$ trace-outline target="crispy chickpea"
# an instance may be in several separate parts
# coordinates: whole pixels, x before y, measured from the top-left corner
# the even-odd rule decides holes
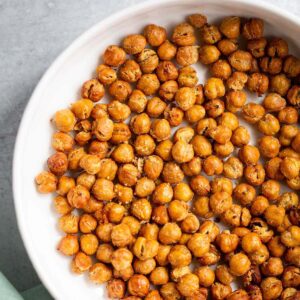
[[[115,70],[107,65],[102,64],[97,67],[96,71],[98,79],[103,85],[109,85],[117,79],[117,75]],[[115,63],[124,62],[125,60],[126,59],[122,57],[122,54],[120,56],[120,61],[117,57],[117,59],[113,61],[113,60],[110,62]],[[112,58],[110,57],[109,57],[110,60]],[[109,55],[111,54],[110,52]],[[119,52],[121,53],[123,52]],[[108,59],[108,57],[106,58]]]
[[[290,247],[298,247],[300,244],[300,228],[297,226],[293,226],[295,225],[291,226],[285,231],[281,234],[281,241],[285,246]]]
[[[252,57],[250,53],[246,51],[240,50],[236,50],[236,51],[230,54],[228,58],[229,62],[232,67],[238,71],[243,72],[249,71],[251,67],[251,63]]]
[[[113,254],[114,253],[114,249],[111,244],[107,244],[103,243],[104,244],[100,244],[98,248],[96,253],[96,257],[100,262],[107,263],[111,263]]]
[[[134,55],[140,53],[145,47],[147,42],[144,36],[137,34],[131,34],[133,35],[129,35],[123,39],[122,45],[126,53]]]
[[[272,136],[263,136],[259,141],[259,149],[262,155],[267,158],[273,158],[277,156],[280,150],[280,143],[278,139]]]
[[[247,182],[252,185],[257,186],[261,185],[264,182],[265,178],[265,172],[264,168],[261,164],[258,164],[254,165],[249,165],[245,167],[244,171],[244,175]]]
[[[223,170],[223,162],[218,157],[214,155],[211,155],[204,159],[203,164],[203,169],[205,173],[209,176],[222,174]]]
[[[163,113],[167,106],[167,104],[159,98],[158,97],[154,97],[148,101],[146,110],[148,115],[151,117],[156,118],[160,116]]]
[[[281,194],[278,200],[278,205],[283,207],[287,210],[293,209],[294,208],[298,206],[299,202],[299,198],[297,194],[293,192],[287,192],[282,194]]]
[[[212,153],[212,146],[208,139],[207,139],[203,136],[199,135],[195,135],[191,142],[191,143],[194,149],[195,154],[202,158],[204,158],[210,156]]]
[[[264,262],[261,266],[261,270],[264,275],[269,276],[278,276],[282,274],[284,270],[283,264],[281,259],[280,258],[272,257],[271,258]]]
[[[78,252],[74,257],[71,263],[71,268],[73,272],[77,274],[81,274],[88,270],[92,265],[92,261],[90,257],[84,253],[82,252]]]
[[[111,279],[107,284],[107,290],[108,296],[110,299],[114,299],[118,298],[119,299],[124,298],[125,293],[126,289],[124,281],[123,281],[119,279]]]
[[[131,205],[131,213],[137,218],[142,221],[146,221],[150,220],[152,211],[152,208],[150,202],[146,199],[140,199],[133,201]]]
[[[99,179],[98,178],[92,188],[93,195],[100,201],[111,201],[115,196],[114,189],[114,185],[112,181],[102,178]]]
[[[216,118],[220,116],[224,113],[225,107],[225,105],[223,101],[219,99],[215,99],[211,100],[206,103],[205,104],[205,110],[208,116],[212,118]]]
[[[221,34],[217,26],[215,25],[211,25],[207,24],[202,27],[200,32],[201,34],[202,41],[206,44],[214,44],[218,42],[221,38]]]
[[[237,41],[234,39],[221,39],[217,44],[218,48],[221,52],[223,55],[227,56],[231,54],[232,53],[237,50],[238,46]]]
[[[52,139],[51,144],[54,150],[62,152],[68,152],[73,149],[74,144],[74,140],[69,134],[62,132],[57,132],[52,135]]]
[[[158,236],[159,228],[157,224],[153,223],[146,223],[142,225],[140,230],[139,232],[139,236],[145,237],[148,240],[157,240]]]
[[[258,216],[263,214],[266,209],[269,205],[269,202],[267,198],[263,196],[259,195],[253,201],[251,205],[251,214],[255,216]]]
[[[200,266],[202,267],[198,267],[195,271],[195,274],[198,276],[200,285],[205,287],[209,287],[210,286],[214,283],[215,279],[215,275],[214,271],[207,266]]]
[[[186,111],[192,107],[195,103],[196,101],[196,97],[195,93],[193,89],[189,87],[182,87],[176,92],[175,99],[177,103],[182,110]]]
[[[137,136],[134,142],[134,146],[136,153],[140,156],[146,156],[150,155],[154,152],[155,148],[155,142],[153,138],[150,135],[146,134],[145,135],[141,135]]]
[[[243,176],[243,165],[241,161],[238,158],[234,157],[230,157],[224,162],[223,169],[223,175],[231,179],[237,179]]]
[[[73,208],[70,206],[66,198],[62,196],[56,196],[54,199],[54,205],[55,211],[61,215],[65,215],[71,212]]]
[[[258,265],[260,265],[266,261],[269,257],[269,253],[267,247],[263,244],[259,249],[251,253],[248,253],[248,256],[252,263]]]
[[[64,109],[56,112],[54,118],[54,122],[58,130],[65,133],[72,131],[76,123],[76,118],[72,111],[68,109]]]
[[[200,29],[198,28],[202,28],[205,25],[207,24],[207,17],[205,15],[199,14],[191,14],[193,15],[189,15],[188,18],[189,23],[194,27]]]
[[[278,74],[271,77],[270,82],[270,91],[277,93],[282,96],[285,96],[287,93],[291,85],[291,82],[289,78],[284,74]]]
[[[242,238],[241,245],[243,250],[247,253],[251,253],[256,251],[260,248],[262,244],[259,236],[255,233],[248,233]]]
[[[235,188],[233,192],[233,195],[234,199],[238,200],[242,205],[246,206],[252,203],[254,200],[256,196],[256,191],[254,187],[246,183],[239,183]]]
[[[285,157],[282,161],[280,165],[280,170],[281,172],[284,176],[285,177],[289,179],[292,179],[297,177],[300,171],[300,160],[292,157]]]
[[[134,295],[132,296],[144,297],[148,294],[150,286],[149,279],[148,281],[147,277],[141,274],[135,274],[129,279],[127,287],[129,294]]]
[[[121,270],[117,271],[119,270],[113,269],[113,274],[114,278],[120,278],[125,281],[127,281],[133,276],[134,272],[133,268],[131,267],[133,266],[129,266],[128,268]]]
[[[238,155],[241,161],[245,163],[247,165],[256,165],[260,157],[260,153],[258,148],[254,146],[250,145],[246,145],[242,147],[241,147],[238,153]]]
[[[167,207],[163,205],[159,205],[161,206],[154,207],[152,213],[152,220],[156,223],[160,225],[163,225],[169,222],[169,217]]]
[[[52,173],[51,172],[43,171],[35,177],[35,181],[37,186],[38,193],[39,192],[44,194],[53,192],[56,190],[57,184],[58,181],[56,176]]]
[[[191,160],[194,156],[194,152],[193,147],[192,145],[180,140],[173,145],[172,150],[172,156],[176,162],[181,163],[185,163]]]
[[[103,142],[107,141],[112,137],[114,126],[112,120],[106,117],[102,117],[93,121],[92,128],[93,133],[99,141]]]
[[[198,61],[199,54],[198,53],[198,47],[196,46],[183,46],[185,47],[180,47],[177,49],[176,58],[176,62],[180,65],[184,67],[184,66],[188,66],[194,64]]]
[[[60,241],[57,249],[63,254],[67,256],[72,256],[76,254],[79,250],[79,246],[78,237],[74,235],[68,234],[67,235],[63,237]]]
[[[193,254],[196,257],[200,257],[207,253],[209,251],[210,243],[210,239],[206,234],[200,233],[194,233],[190,239],[189,240],[187,245],[189,249]]]
[[[90,233],[96,229],[97,225],[97,220],[92,216],[88,214],[82,214],[79,221],[79,227],[81,232],[84,233]]]
[[[220,117],[218,120],[218,124],[221,125],[225,126],[229,128],[233,131],[239,127],[239,121],[235,114],[234,114],[230,112],[224,112]]]
[[[59,220],[59,228],[64,232],[70,234],[74,234],[78,232],[78,230],[79,216],[74,215],[70,213],[71,214],[66,214],[60,217]]]
[[[117,67],[125,62],[126,56],[126,55],[125,51],[121,48],[117,46],[113,45],[110,45],[105,51],[103,55],[103,59],[105,64],[110,66]]]
[[[97,175],[99,179],[100,178],[103,178],[109,180],[114,180],[115,177],[118,169],[118,167],[115,161],[109,158],[105,159],[102,159],[101,162],[101,166],[100,170]]]
[[[115,225],[112,229],[111,234],[112,245],[119,247],[124,247],[131,243],[132,239],[132,235],[129,226],[123,223],[121,224]]]
[[[237,72],[233,72],[231,76],[228,78],[226,82],[229,89],[236,91],[242,91],[248,79],[247,73],[235,71]]]
[[[268,277],[264,279],[263,280],[261,284],[261,288],[264,299],[269,300],[274,299],[278,299],[283,289],[282,286],[282,282],[278,279],[274,277]]]
[[[134,217],[130,216],[125,216],[122,220],[122,222],[123,224],[127,224],[129,227],[132,235],[137,235],[139,231],[141,226],[139,220]]]
[[[111,223],[105,223],[101,224],[101,223],[97,226],[96,230],[96,234],[100,241],[106,242],[110,242],[111,240],[111,233],[113,228],[113,224]]]
[[[125,186],[131,186],[135,185],[140,175],[139,171],[138,170],[134,165],[130,164],[125,164],[121,166],[120,166],[118,170],[118,179],[121,184]]]
[[[89,279],[93,282],[97,284],[101,284],[108,281],[112,278],[112,271],[109,267],[102,263],[95,263],[89,270]]]
[[[294,266],[289,266],[284,269],[284,270],[282,278],[284,288],[285,287],[298,287],[300,284],[300,269]],[[283,271],[283,265],[281,270]],[[273,275],[271,276],[275,276],[277,275]]]
[[[213,77],[224,79],[228,79],[230,77],[232,70],[231,72],[231,67],[229,63],[225,60],[220,59],[212,64],[210,71],[211,71]]]
[[[149,196],[153,192],[155,188],[155,184],[154,181],[146,177],[142,177],[144,178],[139,179],[136,184],[135,189],[135,194],[139,197],[145,197]]]
[[[274,227],[278,227],[279,226],[283,223],[285,214],[285,209],[282,207],[280,207],[275,205],[271,205],[265,210],[264,215],[266,220],[268,224]]]
[[[111,204],[107,204],[105,208],[107,208],[108,220],[113,223],[117,223],[121,222],[122,219],[125,213],[125,207],[120,204],[116,203],[109,203]]]
[[[275,75],[280,73],[282,69],[282,65],[283,63],[281,58],[273,57],[261,57],[259,65],[260,67],[263,72],[268,73],[271,75]]]
[[[186,217],[188,213],[188,205],[183,201],[178,200],[174,200],[169,203],[168,212],[168,213],[170,217],[173,221],[181,221],[186,218]]]
[[[186,23],[180,23],[182,24],[178,24],[174,29],[172,35],[172,40],[176,45],[181,46],[190,46],[194,44],[196,39],[194,32],[194,29],[190,24]]]
[[[287,42],[284,40],[280,38],[273,38],[269,43],[267,49],[267,51],[268,55],[272,57],[277,56],[282,58],[288,55],[288,51],[289,51]]]
[[[229,178],[221,177],[215,177],[211,182],[211,189],[212,193],[221,192],[226,192],[231,195],[233,190],[233,186],[231,180],[227,179]]]
[[[160,229],[159,234],[159,236],[158,237],[160,242],[167,245],[170,244],[177,243],[179,240],[182,234],[180,227],[175,223],[167,223]]]
[[[266,197],[271,201],[277,201],[280,195],[280,183],[277,181],[271,179],[266,181],[262,184],[262,194]]]
[[[230,285],[233,281],[235,278],[236,277],[231,274],[228,266],[224,264],[220,264],[222,265],[218,265],[215,271],[216,278],[223,284],[226,285]]]
[[[201,175],[196,175],[198,176],[195,176],[191,179],[190,184],[191,189],[198,195],[201,196],[205,196],[209,194],[211,188],[209,182],[207,178]]]
[[[159,63],[159,59],[155,51],[151,49],[146,48],[140,52],[137,56],[137,62],[138,62],[143,73],[151,73],[155,70]]]
[[[87,98],[93,101],[94,102],[96,102],[102,99],[105,93],[104,86],[96,79],[92,79],[87,81],[83,84],[81,91],[81,95],[83,98]]]
[[[208,79],[205,84],[204,89],[205,96],[209,99],[215,99],[221,97],[225,95],[225,87],[222,80],[220,78],[216,78],[212,77]]]
[[[249,259],[245,254],[241,253],[237,253],[232,256],[229,261],[230,272],[234,275],[237,276],[241,276],[243,275],[249,270],[251,263]]]
[[[154,257],[158,254],[158,250],[159,244],[157,240],[152,240],[154,239],[149,240],[144,237],[138,237],[135,242],[132,249],[135,256],[141,260],[144,260],[149,259]]]
[[[131,132],[128,125],[123,123],[114,123],[113,128],[112,136],[111,137],[110,142],[114,144],[117,144],[128,141],[131,137]]]
[[[131,119],[130,124],[132,131],[137,135],[149,133],[151,125],[151,121],[149,117],[146,113],[142,113],[137,115],[136,115]]]
[[[172,127],[178,126],[182,123],[184,116],[184,111],[180,108],[173,105],[168,105],[164,111],[164,118],[169,122],[170,126],[174,126]]]
[[[177,79],[178,82],[181,87],[183,86],[190,87],[195,87],[198,81],[198,78],[196,70],[192,67],[190,66],[186,66],[179,69],[179,75]]]
[[[195,123],[204,118],[206,112],[203,106],[199,105],[193,105],[192,107],[188,109],[185,113],[185,117],[188,122],[191,123]]]
[[[80,240],[80,245],[81,249],[84,253],[88,255],[92,255],[96,253],[99,243],[96,235],[89,233],[87,234],[85,234],[81,235]]]
[[[284,177],[280,170],[282,159],[278,157],[275,157],[266,162],[265,167],[266,175],[270,178],[276,180],[282,180]]]
[[[230,285],[225,285],[218,282],[217,282],[213,284],[211,288],[211,292],[213,299],[219,300],[226,299],[226,298],[232,291]]]
[[[239,240],[238,236],[235,234],[233,234],[226,230],[227,231],[224,231],[216,237],[216,242],[218,246],[223,253],[229,253],[233,251],[237,248]]]
[[[68,202],[72,207],[79,208],[83,208],[87,203],[90,197],[90,193],[89,192],[84,186],[78,185],[70,189],[67,195]]]
[[[160,86],[160,83],[156,75],[154,74],[145,74],[138,80],[137,87],[137,88],[143,92],[147,96],[155,94],[158,90]]]
[[[283,108],[278,114],[278,118],[280,122],[280,123],[289,124],[294,124],[298,122],[298,112],[296,108],[288,106],[288,107]]]
[[[135,272],[140,274],[147,275],[151,273],[155,268],[156,266],[156,262],[154,258],[149,258],[151,259],[141,260],[136,259],[134,262],[133,267],[134,265],[134,270]]]
[[[178,291],[179,291],[182,296],[187,297],[192,296],[199,288],[199,279],[197,275],[190,273],[183,275],[179,280],[176,286]]]
[[[111,259],[111,263],[113,266],[115,270],[119,271],[124,270],[130,267],[133,259],[133,254],[126,248],[119,248],[112,253]]]
[[[147,41],[151,46],[156,47],[160,46],[166,39],[167,37],[166,29],[160,26],[153,24],[148,24],[144,29],[144,36],[146,37]]]
[[[165,182],[172,184],[174,184],[178,183],[182,181],[184,177],[184,174],[181,169],[179,165],[174,162],[167,162],[164,166],[162,173],[163,178]]]
[[[171,201],[173,197],[173,190],[171,185],[169,184],[171,183],[160,183],[155,189],[152,197],[152,201],[157,204],[165,204]]]
[[[194,157],[192,160],[187,163],[182,164],[182,169],[185,175],[188,176],[192,176],[199,175],[199,174],[201,170],[201,159],[198,157]]]
[[[110,85],[109,90],[110,95],[117,100],[121,102],[125,102],[128,98],[132,92],[132,89],[129,83],[125,81],[121,80],[116,80]],[[113,114],[116,116],[117,114],[118,113]],[[111,108],[111,113],[113,112]],[[122,108],[124,107],[122,106],[121,106]],[[128,111],[128,106],[127,109]]]
[[[168,255],[168,260],[170,264],[171,264],[173,268],[179,268],[187,266],[191,263],[192,259],[192,257],[191,253],[188,248],[184,245],[176,245],[172,247]]]
[[[138,113],[142,113],[145,109],[147,104],[147,99],[145,95],[142,91],[138,90],[133,90],[133,91],[129,97],[128,104],[129,107],[131,111]]]
[[[187,202],[193,199],[194,194],[189,185],[183,182],[179,182],[174,188],[174,198],[178,200],[180,200],[186,202]]]
[[[193,205],[193,209],[196,215],[197,215],[204,218],[209,218],[213,216],[213,214],[209,205],[209,197],[203,196],[199,196],[201,197],[196,197],[196,198]]]
[[[162,295],[163,299],[168,300],[177,300],[181,297],[176,287],[176,284],[173,282],[169,282],[165,284],[160,288],[160,294]]]
[[[300,103],[300,98],[299,93],[300,87],[297,85],[293,85],[289,90],[287,95],[287,99],[290,104],[299,107]]]
[[[170,60],[174,58],[176,54],[177,50],[177,47],[169,41],[167,40],[166,40],[158,47],[157,52],[158,55],[161,60]]]
[[[224,144],[214,143],[214,150],[216,155],[223,158],[228,156],[234,151],[234,147],[232,143],[229,141]]]
[[[207,65],[207,64],[211,64],[217,61],[218,61],[219,58],[221,54],[217,47],[213,45],[202,45],[199,49],[199,58],[200,62]]]
[[[145,174],[149,179],[156,180],[160,175],[162,171],[163,167],[163,163],[162,159],[159,156],[153,155],[145,158],[144,164],[143,166],[143,170]]]
[[[165,140],[166,140],[170,137],[171,131],[170,125],[168,121],[164,119],[157,119],[152,122],[150,132],[151,136],[157,140],[159,142]]]
[[[258,93],[256,94],[261,95],[263,94],[268,90],[269,84],[269,78],[265,75],[261,73],[255,73],[257,72],[250,74],[248,78],[247,85],[248,90],[251,92]]]
[[[220,25],[220,30],[227,38],[234,39],[239,37],[240,33],[240,29],[241,21],[239,17],[234,16],[232,17],[227,17],[223,19]]]
[[[230,141],[232,134],[232,130],[226,126],[222,125],[218,125],[217,127],[210,129],[208,133],[211,138],[215,141],[220,144],[225,144]]]
[[[267,42],[266,38],[263,37],[261,38],[249,40],[247,42],[247,50],[256,58],[260,58],[264,56],[266,51],[265,52],[266,45],[267,47]]]
[[[264,26],[264,24],[262,20],[257,18],[253,18],[251,19],[250,19],[244,24],[242,32],[243,36],[248,40],[250,40],[260,38],[263,36]]]
[[[176,80],[178,76],[178,71],[175,65],[170,61],[163,61],[161,62],[160,62],[156,69],[156,73],[158,78],[161,82],[165,82],[171,80]]]
[[[292,55],[288,55],[285,60],[284,63],[283,70],[287,75],[288,77],[292,78],[297,77],[300,73],[300,60],[294,56]]]
[[[170,245],[165,245],[159,244],[158,250],[157,254],[155,258],[157,263],[161,266],[165,266],[169,263],[168,258],[168,254],[170,253],[171,247]]]
[[[96,176],[85,172],[83,173],[82,173],[77,177],[76,182],[77,185],[81,185],[85,187],[89,190],[91,189],[94,184],[96,180]]]
[[[212,118],[205,118],[201,120],[197,123],[196,132],[200,135],[208,136],[210,129],[217,127],[217,122]]]

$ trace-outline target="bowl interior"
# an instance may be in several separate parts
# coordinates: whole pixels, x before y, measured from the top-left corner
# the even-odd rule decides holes
[[[14,170],[14,188],[15,204],[20,230],[26,247],[32,261],[42,281],[55,299],[100,299],[105,298],[105,290],[103,286],[96,286],[88,281],[87,277],[73,275],[70,270],[70,258],[64,257],[57,252],[56,247],[61,235],[57,227],[58,215],[53,211],[52,201],[53,195],[41,195],[37,193],[34,182],[34,178],[45,166],[46,159],[52,152],[50,145],[51,134],[55,131],[50,122],[55,111],[66,107],[79,98],[80,87],[83,82],[95,76],[94,71],[96,67],[101,61],[101,54],[108,45],[121,43],[122,37],[128,34],[141,32],[145,25],[151,23],[158,24],[170,29],[176,24],[183,21],[188,14],[200,12],[208,16],[209,22],[214,22],[225,16],[234,15],[249,17],[254,16],[266,20],[266,36],[280,36],[288,40],[292,53],[300,49],[297,39],[300,29],[299,20],[294,20],[284,13],[277,10],[269,10],[266,6],[254,1],[226,1],[208,0],[204,1],[194,0],[181,1],[177,0],[170,1],[155,1],[143,4],[113,16],[92,28],[67,49],[51,67],[41,81],[32,97],[24,115],[20,128],[15,151]],[[207,69],[198,63],[199,82],[203,82],[207,74]],[[249,100],[255,99],[254,95],[250,95]]]

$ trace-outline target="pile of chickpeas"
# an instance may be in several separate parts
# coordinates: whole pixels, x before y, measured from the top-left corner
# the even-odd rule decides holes
[[[263,299],[300,300],[300,209],[299,201],[300,179],[300,132],[298,126],[300,102],[300,60],[289,53],[287,42],[281,38],[264,38],[264,21],[255,18],[243,20],[239,17],[226,17],[218,25],[208,24],[205,15],[195,14],[188,17],[187,21],[176,26],[168,36],[165,28],[152,24],[145,27],[143,33],[129,35],[123,39],[121,46],[111,45],[103,53],[103,63],[96,68],[97,76],[83,84],[80,99],[72,104],[70,108],[57,111],[52,120],[57,129],[52,138],[52,147],[56,152],[47,159],[48,170],[36,176],[37,190],[42,193],[56,192],[53,205],[60,216],[59,227],[65,234],[58,244],[58,251],[72,257],[71,270],[78,274],[87,272],[91,281],[97,284],[107,283],[107,298],[133,300],[181,299],[194,300],[214,299],[219,300],[258,300]],[[207,65],[211,75],[202,86],[198,81],[198,76],[193,64]],[[250,145],[250,132],[238,123],[240,118],[256,129],[257,145]],[[107,93],[110,98],[109,104],[98,103]],[[255,94],[262,97],[262,101],[250,101]],[[239,288],[233,292],[231,285],[235,281]],[[288,186],[288,192],[281,192],[282,185]],[[227,228],[221,232],[220,222]]]

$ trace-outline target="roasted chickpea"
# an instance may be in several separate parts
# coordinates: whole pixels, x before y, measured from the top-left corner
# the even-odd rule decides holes
[[[262,215],[266,209],[269,205],[269,202],[267,198],[263,196],[259,195],[261,196],[257,196],[253,201],[251,205],[251,214],[257,216]]]
[[[151,73],[155,70],[159,63],[159,59],[155,51],[154,50],[145,48],[137,55],[137,62],[138,62],[143,73]]]
[[[194,44],[196,39],[194,32],[194,29],[190,24],[186,23],[181,23],[174,28],[172,35],[172,40],[176,45],[181,46],[190,46]]]
[[[107,263],[111,263],[114,250],[111,244],[107,244],[103,243],[105,244],[100,244],[98,248],[96,253],[96,257],[100,262]]]
[[[137,218],[142,221],[146,221],[150,220],[152,211],[152,208],[150,202],[146,199],[140,199],[133,201],[131,204],[131,213]]]
[[[183,47],[179,47],[176,54],[176,62],[180,65],[184,67],[187,66],[194,64],[198,61],[199,54],[198,53],[198,47],[196,46],[185,46]]]
[[[182,165],[182,167],[183,171],[186,176],[194,176],[199,174],[201,170],[201,159],[198,157],[194,157],[191,161]]]
[[[183,201],[178,200],[174,200],[169,203],[168,212],[168,213],[170,217],[173,221],[181,221],[186,218],[186,217],[188,213],[188,205]]]
[[[111,240],[111,234],[113,226],[113,224],[111,223],[105,223],[101,224],[101,223],[97,226],[96,230],[96,234],[100,241],[106,242],[110,242]]]
[[[266,38],[262,38],[264,37],[256,39],[248,40],[247,43],[247,50],[256,58],[260,58],[264,56],[266,51],[265,52],[266,45],[267,47],[267,42]]]
[[[89,279],[93,282],[97,284],[101,284],[108,281],[112,278],[112,271],[109,267],[102,263],[95,263],[89,270]]]
[[[231,76],[228,78],[226,82],[229,89],[236,91],[242,91],[248,79],[247,73],[235,71],[237,72],[233,72]]]
[[[178,183],[182,181],[184,177],[184,174],[181,169],[179,165],[174,162],[167,162],[164,166],[162,173],[163,178],[165,182],[172,184],[174,184]]]
[[[88,270],[92,265],[92,261],[90,257],[84,253],[82,252],[78,252],[74,257],[71,264],[71,268],[73,272],[77,274],[81,274]]]
[[[183,275],[179,280],[176,286],[181,295],[186,297],[191,296],[199,289],[199,279],[197,275],[190,273]]]
[[[265,172],[264,168],[261,164],[258,164],[254,165],[249,165],[245,167],[244,171],[244,175],[247,182],[252,185],[257,186],[261,185],[264,182],[265,178]]]
[[[192,145],[180,140],[173,145],[172,150],[172,156],[176,162],[181,163],[185,163],[191,160],[194,156],[194,152],[193,147]]]
[[[152,213],[152,220],[156,223],[160,225],[163,225],[169,222],[169,217],[167,207],[163,205],[159,205],[161,206],[154,207]]]
[[[205,234],[201,233],[194,233],[190,239],[189,240],[187,245],[189,249],[193,254],[196,257],[200,257],[207,253],[209,250],[210,245],[210,241],[209,237]]]
[[[164,113],[164,118],[169,122],[170,126],[178,126],[182,123],[184,116],[184,111],[180,108],[172,105],[168,105],[165,110]]]
[[[209,205],[209,197],[203,196],[201,196],[196,198],[193,205],[193,209],[196,215],[197,215],[204,218],[208,218],[212,217],[213,214]]]
[[[172,186],[168,183],[161,183],[156,187],[152,197],[152,201],[157,204],[165,204],[171,201],[173,197],[173,191]]]
[[[156,47],[160,46],[166,39],[167,37],[166,29],[160,26],[153,24],[149,24],[151,25],[147,25],[144,30],[144,36],[146,37],[147,41],[151,46]]]
[[[52,135],[52,141],[51,143],[54,150],[62,152],[68,152],[73,148],[74,144],[74,140],[69,134],[62,132],[57,132]]]
[[[242,32],[243,36],[248,40],[250,40],[260,38],[263,36],[264,26],[264,24],[262,20],[261,19],[253,18],[251,19],[250,19],[244,24]]]
[[[176,284],[173,282],[169,282],[165,284],[160,288],[160,294],[162,295],[163,299],[170,300],[177,300],[181,297],[178,290],[177,291]]]
[[[41,193],[50,193],[55,191],[57,186],[57,182],[58,182],[57,178],[53,173],[45,171],[43,171],[35,177],[35,181],[37,186],[37,190]]]
[[[172,244],[178,242],[182,234],[180,227],[175,223],[167,223],[160,229],[159,234],[159,236],[158,237],[160,242],[167,245],[170,244]]]
[[[144,162],[143,169],[144,172],[147,177],[153,180],[156,180],[160,175],[162,171],[163,167],[163,163],[162,159],[159,156],[154,155],[146,157]]]
[[[295,85],[291,87],[288,92],[287,96],[288,102],[292,105],[300,107],[299,106],[300,102],[300,98],[299,93],[300,87],[297,85]]]
[[[228,230],[224,231],[216,237],[216,242],[218,246],[223,253],[229,253],[233,251],[237,248],[239,240],[238,236],[235,234],[231,234]]]
[[[300,160],[292,157],[285,157],[282,161],[280,165],[280,170],[281,172],[286,178],[291,179],[295,178],[298,176],[300,169]]]
[[[282,96],[285,96],[287,93],[291,85],[291,82],[289,78],[284,74],[278,74],[271,77],[270,84],[270,91],[277,93]]]
[[[106,49],[104,53],[103,58],[105,64],[110,66],[117,67],[125,62],[126,56],[126,55],[125,51],[121,48],[117,46],[113,45],[111,45]]]
[[[251,67],[251,63],[252,57],[250,53],[246,51],[240,50],[236,50],[236,51],[230,54],[228,58],[229,62],[232,67],[238,71],[243,72],[249,71]]]
[[[243,176],[243,165],[241,161],[238,158],[234,157],[230,157],[224,162],[223,169],[223,175],[231,179],[237,179]]]
[[[271,205],[265,210],[264,215],[266,220],[268,224],[274,227],[278,227],[279,226],[283,223],[285,214],[285,209],[282,207],[280,207],[275,205]]]
[[[213,25],[205,24],[201,29],[200,34],[201,32],[201,37],[204,43],[207,44],[214,44],[218,42],[221,38],[221,34],[217,26]]]
[[[113,276],[116,278],[120,278],[125,281],[127,281],[133,276],[134,272],[133,268],[131,267],[133,266],[129,266],[128,268],[121,270],[119,270],[113,269]]]
[[[268,277],[264,279],[263,279],[261,284],[261,288],[264,299],[270,300],[273,299],[277,299],[280,295],[283,289],[282,286],[282,282],[278,279],[274,277]]]
[[[157,53],[160,59],[163,60],[170,60],[174,58],[176,54],[177,50],[177,47],[169,41],[167,40],[161,44],[157,50]]]
[[[186,66],[179,69],[179,75],[177,79],[178,82],[180,86],[193,87],[195,87],[198,81],[198,78],[196,70],[192,67],[190,66]],[[197,98],[197,95],[196,96]]]
[[[205,196],[209,194],[211,188],[209,182],[207,178],[201,175],[196,175],[198,176],[195,176],[191,179],[190,184],[191,189],[198,195],[201,196]]]
[[[147,42],[144,36],[137,34],[131,34],[133,35],[129,35],[123,40],[122,45],[127,54],[137,54],[141,52],[145,47]]]
[[[280,111],[279,110],[278,116],[278,120],[281,122],[279,123],[290,124],[294,124],[298,122],[298,112],[296,108],[292,107],[289,106],[284,108]],[[281,128],[284,128],[285,124],[284,126]]]
[[[188,20],[191,25],[196,28],[201,28],[205,25],[207,24],[207,17],[205,15],[199,14],[193,14],[188,16]]]
[[[157,240],[149,239],[151,240],[149,240],[144,237],[138,237],[135,242],[133,246],[133,252],[136,257],[143,261],[154,257],[157,255],[158,251],[159,244]]]
[[[170,125],[168,121],[164,119],[157,119],[152,122],[150,132],[151,136],[157,140],[159,142],[167,139],[170,137],[171,131]]]
[[[214,283],[215,279],[215,274],[213,270],[206,266],[203,266],[199,267],[195,270],[195,274],[198,276],[200,285],[205,287],[209,287],[210,286]]]
[[[209,117],[214,118],[218,117],[222,115],[225,109],[225,105],[223,101],[219,99],[215,99],[208,101],[205,105],[205,110]]]
[[[134,262],[133,267],[134,265],[134,270],[135,272],[140,274],[147,275],[151,273],[155,268],[156,267],[156,263],[155,259],[151,258],[149,259],[144,260],[140,260],[136,259]]]
[[[187,266],[191,263],[192,259],[192,257],[191,253],[188,248],[184,245],[176,245],[172,247],[168,255],[168,260],[170,264],[171,264],[173,268],[178,268]]]
[[[237,41],[234,39],[221,39],[217,44],[218,48],[221,52],[223,55],[227,56],[231,54],[232,53],[237,50],[238,46]]]
[[[155,74],[145,74],[138,80],[137,87],[137,88],[143,92],[147,96],[155,94],[158,90],[160,86],[159,80]]]
[[[266,197],[271,201],[277,201],[280,195],[280,183],[277,181],[271,179],[266,181],[262,184],[262,194]]]
[[[240,148],[238,155],[241,161],[245,163],[247,165],[256,165],[260,157],[260,153],[258,148],[254,146],[250,145],[246,145]]]
[[[107,289],[108,297],[111,299],[116,299],[116,298],[120,299],[124,297],[126,289],[124,281],[123,281],[119,279],[111,279],[107,284]]]
[[[135,140],[134,143],[135,152],[140,156],[146,156],[150,155],[154,152],[155,148],[155,142],[153,138],[150,135],[146,134],[144,135],[138,135]]]
[[[263,72],[268,73],[271,75],[275,75],[280,73],[282,69],[282,65],[283,63],[281,58],[273,57],[261,57],[259,65],[260,67]]]
[[[149,223],[147,223],[142,225],[140,230],[139,232],[139,236],[145,237],[148,240],[157,240],[158,236],[159,228],[157,224]]]
[[[213,45],[202,45],[199,49],[199,59],[201,63],[206,64],[211,64],[217,61],[218,61],[219,58],[221,54],[217,47]]]
[[[163,113],[167,106],[167,104],[158,97],[154,97],[148,101],[146,110],[148,115],[151,117],[156,118],[160,116]]]
[[[137,181],[140,176],[140,174],[138,170],[134,165],[130,164],[125,164],[121,166],[120,166],[118,170],[118,178],[120,183],[125,186],[131,186],[135,185]]]
[[[229,261],[230,272],[234,275],[237,276],[241,276],[243,275],[249,270],[251,263],[249,259],[245,254],[241,253],[237,253],[232,256],[231,257]]]
[[[298,247],[300,244],[300,228],[297,226],[290,226],[288,229],[281,234],[281,241],[285,246],[290,247]]]
[[[252,203],[254,200],[256,196],[256,191],[254,187],[246,183],[239,183],[235,188],[233,192],[233,197],[241,203],[241,204],[246,206]]]
[[[213,299],[219,300],[226,299],[226,298],[232,291],[230,285],[225,285],[218,282],[215,282],[211,287],[211,292]]]
[[[129,294],[134,295],[132,296],[144,297],[148,294],[150,286],[150,284],[148,279],[146,276],[139,274],[135,274],[129,279],[127,287]]]
[[[74,235],[68,234],[67,235],[63,237],[60,241],[57,249],[63,254],[68,256],[72,256],[76,254],[79,250],[79,246],[78,237]]]

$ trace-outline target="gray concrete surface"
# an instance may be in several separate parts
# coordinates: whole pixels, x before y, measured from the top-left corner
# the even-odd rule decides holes
[[[144,0],[0,0],[0,269],[8,278],[18,290],[23,291],[39,283],[39,279],[33,269],[23,246],[17,227],[14,211],[11,184],[11,169],[14,143],[20,119],[25,106],[35,86],[42,75],[51,63],[63,49],[67,47],[74,39],[92,25],[114,12]],[[300,15],[300,0],[267,0],[273,3]]]

